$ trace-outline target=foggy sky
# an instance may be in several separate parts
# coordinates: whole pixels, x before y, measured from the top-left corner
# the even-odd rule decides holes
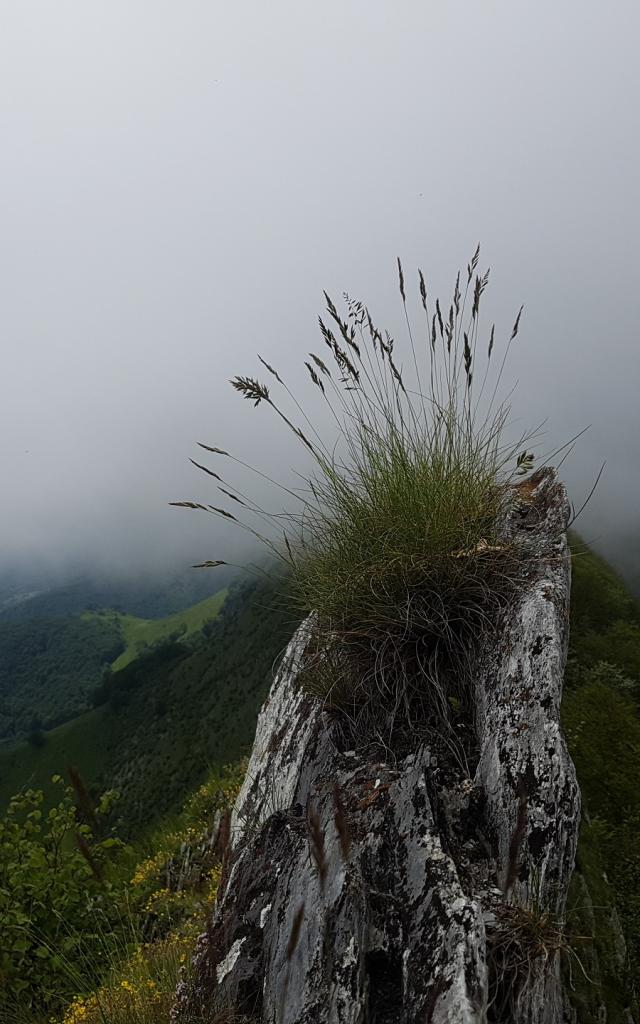
[[[0,0],[0,283],[0,450],[1,456],[0,561],[87,559],[105,565],[226,556],[239,542],[234,530],[166,506],[172,499],[212,499],[212,490],[187,460],[201,439],[275,471],[292,458],[269,409],[251,407],[229,388],[229,376],[258,373],[257,352],[300,382],[302,359],[319,344],[316,325],[324,288],[337,296],[344,290],[367,301],[381,324],[403,333],[394,258],[400,256],[415,295],[415,268],[421,265],[433,290],[449,297],[456,271],[480,241],[492,273],[487,313],[507,335],[520,303],[526,307],[509,372],[520,381],[513,406],[526,425],[548,417],[547,448],[592,425],[563,469],[575,504],[581,504],[605,458],[608,463],[600,486],[580,524],[584,535],[607,550],[637,524],[640,499],[638,370],[639,159],[637,45],[640,11],[635,0],[556,0],[456,3],[451,0],[271,0],[180,0]]]

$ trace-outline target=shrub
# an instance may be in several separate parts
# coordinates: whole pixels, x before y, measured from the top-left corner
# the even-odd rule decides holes
[[[519,331],[519,311],[502,358],[496,363],[493,326],[485,344],[480,341],[480,303],[490,275],[478,273],[479,247],[468,267],[462,290],[459,273],[447,317],[436,300],[431,311],[423,275],[419,271],[419,288],[426,329],[423,343],[416,347],[407,310],[404,276],[398,260],[399,285],[408,331],[408,357],[404,366],[392,336],[377,329],[366,306],[345,296],[344,315],[327,295],[327,323],[320,319],[321,336],[329,352],[327,362],[312,352],[305,368],[336,429],[336,438],[324,441],[275,368],[260,359],[284,396],[281,403],[262,382],[250,377],[235,377],[233,387],[254,405],[267,404],[305,448],[314,468],[299,488],[282,487],[292,508],[272,516],[209,468],[194,464],[218,481],[219,490],[234,501],[234,512],[197,502],[174,502],[236,521],[263,541],[290,568],[293,592],[301,609],[314,612],[306,678],[308,689],[387,735],[397,721],[407,722],[418,704],[420,720],[428,710],[447,720],[449,699],[463,697],[450,680],[462,676],[470,645],[502,605],[518,575],[520,556],[501,534],[513,476],[531,469],[534,456],[526,449],[532,434],[508,440],[509,404],[496,400],[507,354]],[[302,430],[284,401],[291,402],[308,425]],[[219,448],[201,444],[208,452],[232,458]],[[456,668],[445,683],[446,668]]]
[[[0,917],[3,939],[0,950],[0,1016],[14,1012],[17,1020],[34,1018],[38,1012],[56,1007],[75,991],[67,968],[81,948],[89,957],[103,951],[105,938],[111,934],[118,917],[108,870],[112,856],[121,846],[113,837],[96,841],[89,825],[79,823],[70,788],[66,788],[58,804],[45,815],[42,811],[43,793],[31,790],[12,799],[5,817],[0,820]],[[107,810],[108,799],[101,808]]]
[[[216,825],[233,804],[242,780],[244,765],[239,763],[208,779],[190,798],[180,815],[150,837],[152,855],[133,864],[134,851],[113,838],[95,840],[93,833],[105,832],[100,821],[108,811],[112,794],[107,794],[96,808],[85,806],[89,799],[76,772],[74,790],[66,789],[58,805],[45,817],[42,812],[43,793],[31,791],[13,799],[5,818],[0,821],[0,981],[0,1020],[10,1022],[63,1020],[67,1023],[149,1024],[166,1021],[179,975],[187,971],[190,954],[215,899],[221,873],[220,846],[215,841]],[[73,794],[93,826],[81,823],[73,801]]]
[[[212,841],[212,818],[215,812],[228,812],[237,795],[244,771],[244,765],[227,766],[222,777],[212,776],[193,794],[178,817],[150,838],[152,855],[138,863],[130,880],[127,904],[131,911],[128,931],[120,929],[104,948],[100,972],[101,984],[88,994],[79,974],[76,979],[78,993],[68,1007],[61,1024],[154,1024],[167,1024],[173,1003],[178,980],[188,980],[196,939],[213,905],[221,874],[219,851]],[[227,1024],[227,1018],[220,1017],[220,1024]],[[142,928],[138,927],[141,910]]]

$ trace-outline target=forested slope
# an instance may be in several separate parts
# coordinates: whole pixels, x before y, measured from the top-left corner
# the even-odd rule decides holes
[[[571,603],[571,634],[563,706],[563,721],[582,793],[583,812],[576,871],[572,888],[569,926],[575,936],[596,936],[593,954],[584,939],[577,943],[587,978],[574,963],[573,980],[581,1022],[598,1022],[600,998],[605,997],[609,1021],[627,1021],[626,1011],[640,978],[640,607],[613,569],[574,536]]]
[[[218,616],[192,646],[170,640],[110,675],[94,691],[94,709],[46,734],[46,743],[37,749],[25,742],[0,753],[0,804],[5,805],[12,794],[25,786],[43,787],[48,792],[52,773],[66,774],[69,765],[76,766],[93,791],[114,788],[121,793],[117,812],[126,833],[133,834],[178,806],[184,797],[211,769],[237,759],[250,748],[258,710],[268,687],[272,667],[295,625],[278,592],[278,585],[251,582],[233,587]]]
[[[91,705],[91,696],[106,671],[120,669],[152,647],[169,639],[182,640],[199,631],[218,614],[227,594],[225,588],[197,603],[164,618],[141,618],[115,610],[86,611],[76,616],[0,621],[0,741],[21,738],[30,733],[34,742],[42,742],[42,730],[49,730],[87,710]]]
[[[125,648],[122,632],[117,622],[107,619],[46,618],[33,621],[14,621],[0,622],[0,740],[23,736],[32,731],[50,729],[76,715],[87,703],[88,696],[98,683],[104,670]]]

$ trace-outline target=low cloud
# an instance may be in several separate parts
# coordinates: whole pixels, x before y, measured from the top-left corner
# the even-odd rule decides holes
[[[168,501],[210,493],[189,460],[199,439],[223,447],[270,472],[290,472],[292,452],[268,410],[250,408],[227,384],[235,373],[258,373],[257,352],[300,383],[302,362],[318,343],[316,323],[324,289],[366,299],[379,322],[400,335],[403,327],[394,262],[400,254],[418,314],[416,267],[421,265],[434,292],[446,294],[480,238],[492,274],[487,313],[507,333],[521,301],[526,310],[510,364],[514,409],[525,425],[548,418],[546,443],[552,448],[592,424],[563,468],[576,506],[583,502],[605,458],[603,479],[581,520],[584,534],[612,553],[634,526],[639,502],[636,301],[639,144],[630,128],[638,106],[635,45],[640,22],[637,4],[582,2],[492,5],[327,3],[315,8],[293,2],[167,5],[115,2],[87,5],[62,0],[54,6],[19,4],[6,11],[0,43],[3,228],[0,243],[2,363],[0,414],[3,496],[0,506],[0,563],[89,561],[104,566],[248,555],[245,541],[230,528],[169,508]]]

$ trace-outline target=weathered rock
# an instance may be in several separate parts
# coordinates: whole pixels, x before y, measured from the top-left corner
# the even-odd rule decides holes
[[[529,551],[529,574],[495,634],[486,636],[477,655],[475,722],[478,756],[472,779],[424,744],[401,760],[386,764],[363,752],[345,750],[335,719],[299,688],[310,624],[303,624],[293,639],[261,713],[247,775],[234,810],[225,871],[215,915],[197,950],[192,981],[179,988],[172,1020],[182,1022],[215,1006],[233,1006],[265,1024],[362,1024],[366,1022],[478,1024],[488,1020],[551,1024],[567,1019],[558,952],[531,958],[527,971],[515,970],[507,1017],[501,1008],[504,993],[493,973],[492,945],[500,935],[500,906],[544,906],[561,920],[574,860],[580,811],[579,790],[558,720],[568,632],[569,562],[565,536],[568,508],[565,492],[551,470],[536,476],[505,527]]]

